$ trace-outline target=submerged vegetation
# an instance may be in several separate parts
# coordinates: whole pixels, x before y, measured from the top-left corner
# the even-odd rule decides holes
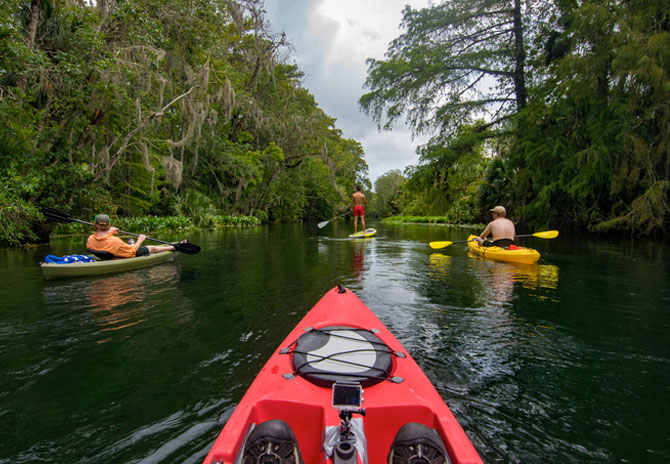
[[[348,194],[356,184],[369,185],[363,150],[358,142],[343,137],[333,118],[324,113],[302,84],[302,72],[283,58],[291,49],[284,36],[270,33],[260,0],[143,0],[80,2],[68,0],[5,0],[0,13],[0,244],[15,244],[46,239],[55,225],[45,222],[39,210],[45,206],[63,209],[73,216],[88,219],[101,210],[118,217],[165,216],[188,217],[196,227],[211,227],[231,216],[250,216],[264,222],[327,218],[348,204]]]
[[[402,215],[400,216],[392,216],[382,219],[382,222],[390,223],[411,224],[434,224],[453,225],[458,223],[451,221],[449,217],[445,216],[418,216]],[[472,226],[475,227],[481,227],[480,223]]]
[[[261,225],[260,219],[249,216],[230,216],[216,215],[206,217],[204,222],[196,223],[191,217],[179,216],[173,216],[155,217],[151,216],[133,217],[121,217],[113,219],[113,225],[119,229],[143,234],[183,231],[191,230],[197,228],[216,228],[232,226],[240,226]],[[60,235],[89,234],[92,232],[92,227],[81,223],[73,222],[68,224],[59,224],[53,229],[53,234]]]

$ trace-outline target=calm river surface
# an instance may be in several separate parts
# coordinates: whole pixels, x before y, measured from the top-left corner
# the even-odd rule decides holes
[[[143,270],[96,278],[44,281],[37,263],[47,254],[82,253],[84,238],[54,240],[50,245],[27,250],[0,250],[0,463],[199,463],[258,371],[290,330],[327,290],[341,282],[359,296],[400,340],[431,379],[486,462],[515,463],[669,463],[670,454],[670,245],[643,241],[559,237],[555,240],[527,239],[521,242],[542,252],[539,266],[522,267],[469,257],[465,245],[455,244],[436,253],[427,246],[431,240],[464,240],[472,230],[452,227],[376,225],[378,237],[363,241],[340,240],[352,231],[342,222],[319,230],[315,226],[289,225],[232,229],[189,236],[204,249],[197,255],[179,255],[176,261]]]

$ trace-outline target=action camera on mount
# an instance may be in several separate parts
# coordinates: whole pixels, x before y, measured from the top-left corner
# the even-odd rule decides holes
[[[335,382],[332,386],[332,406],[336,409],[342,411],[360,411],[363,400],[363,388],[357,383]]]

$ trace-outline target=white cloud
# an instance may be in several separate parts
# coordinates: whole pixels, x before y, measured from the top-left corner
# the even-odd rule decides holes
[[[382,59],[389,43],[401,33],[399,27],[404,6],[409,3],[414,9],[428,6],[430,0],[266,0],[265,5],[271,25],[275,31],[283,30],[295,48],[294,61],[305,74],[304,85],[315,97],[320,107],[328,114],[337,119],[337,127],[341,129],[345,137],[358,140],[365,150],[371,182],[390,169],[401,169],[417,162],[415,147],[424,140],[412,141],[408,127],[399,124],[392,132],[379,133],[374,122],[359,111],[358,99],[366,91],[363,87],[367,74],[366,59],[371,58]]]
[[[389,42],[401,32],[398,28],[401,18],[401,12],[406,0],[365,1],[357,0],[318,0],[310,10],[310,33],[324,44],[323,53],[324,63],[327,67],[338,66],[344,66],[353,70],[357,73],[364,75],[368,69],[365,62],[369,57],[381,58],[387,49]]]
[[[411,139],[406,132],[379,132],[375,131],[366,133],[361,139],[358,139],[368,152],[374,153],[375,163],[369,163],[370,173],[369,171],[370,178],[373,183],[376,178],[391,170],[397,169],[402,172],[409,165],[418,163],[418,156],[415,151],[418,142]]]

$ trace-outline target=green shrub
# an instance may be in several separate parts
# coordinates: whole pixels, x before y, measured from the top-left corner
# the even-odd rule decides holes
[[[193,223],[189,217],[171,216],[162,217],[142,216],[140,217],[117,217],[119,218],[112,217],[112,225],[120,229],[128,232],[149,234],[149,233],[179,231],[194,228]],[[54,234],[86,234],[92,231],[92,226],[79,223],[72,223],[68,224],[59,224],[54,230]]]
[[[202,228],[211,228],[214,224],[213,218],[216,214],[216,209],[212,201],[205,195],[196,191],[190,191],[185,194],[184,200],[180,203],[180,210],[183,215],[191,218],[195,226]]]
[[[398,223],[449,223],[447,216],[392,216],[382,220],[383,222]]]
[[[269,222],[269,218],[268,213],[262,210],[255,210],[254,213],[254,217],[258,219],[261,223],[267,223]]]
[[[260,225],[261,223],[260,219],[250,216],[236,216],[222,215],[218,215],[213,217],[214,223],[218,226],[245,225]]]
[[[40,215],[35,207],[24,203],[18,200],[11,203],[6,202],[0,196],[0,246],[14,246],[38,239],[32,229],[33,223]]]
[[[260,225],[261,221],[257,217],[245,216],[209,215],[200,219],[200,226],[197,226],[191,218],[182,216],[172,216],[156,217],[150,216],[132,217],[128,218],[124,217],[112,217],[112,225],[119,229],[127,232],[148,234],[165,233],[203,228],[218,227],[238,225]],[[79,223],[71,223],[69,224],[58,224],[54,230],[54,234],[61,235],[80,235],[92,233],[92,226]]]

